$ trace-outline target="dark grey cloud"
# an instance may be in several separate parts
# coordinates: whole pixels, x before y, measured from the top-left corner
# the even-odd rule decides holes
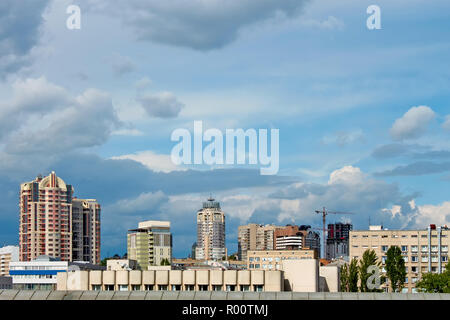
[[[406,157],[412,159],[429,159],[433,160],[442,159],[450,159],[450,150],[431,150],[431,147],[422,145],[412,144],[394,143],[380,146],[374,149],[372,153],[372,156],[377,159],[389,159],[399,157]]]
[[[444,162],[440,163],[429,161],[419,161],[421,162],[416,162],[406,165],[396,167],[390,170],[387,170],[380,172],[375,173],[375,176],[385,177],[390,176],[415,176],[440,173],[450,171],[450,162]]]
[[[145,94],[138,96],[137,100],[144,109],[148,114],[149,116],[159,118],[173,118],[177,117],[185,105],[179,101],[172,93],[168,92],[163,92],[155,94]]]
[[[182,0],[163,1],[157,0],[130,0],[126,1],[112,0],[90,0],[88,4],[90,9],[115,15],[122,19],[125,25],[132,27],[134,33],[139,39],[157,42],[165,44],[192,48],[198,50],[208,50],[222,47],[234,41],[243,27],[280,15],[290,18],[297,16],[308,0],[229,0],[225,1],[219,0],[204,1],[200,0],[192,0],[188,1]]]
[[[18,70],[25,65],[29,63],[29,51],[39,42],[39,35],[40,27],[43,22],[42,14],[51,0],[2,0],[0,3],[0,77],[4,77],[6,74],[14,72]]]

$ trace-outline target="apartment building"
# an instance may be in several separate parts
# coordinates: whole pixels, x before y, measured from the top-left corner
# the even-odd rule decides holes
[[[274,250],[274,232],[277,227],[273,225],[249,224],[248,225],[240,226],[238,228],[238,259],[241,261],[247,261],[247,250]]]
[[[38,176],[35,180],[21,184],[20,191],[20,198],[19,257],[20,261],[31,261],[42,255],[46,255],[61,259],[63,261],[72,261],[77,260],[98,264],[100,260],[100,205],[93,199],[77,199],[73,197],[74,188],[65,182],[53,172],[46,177]]]
[[[304,249],[298,250],[266,250],[258,251],[260,250],[250,251],[247,252],[247,266],[249,270],[261,269],[264,270],[282,270],[282,265],[283,261],[290,260],[316,259],[318,258],[318,254],[316,250]]]
[[[6,246],[1,248],[0,249],[0,277],[3,276],[9,276],[9,268],[11,262],[14,262],[19,261],[19,247],[17,246]]]
[[[149,266],[159,266],[166,260],[171,264],[172,256],[172,235],[170,231],[170,221],[145,221],[139,223],[137,229],[129,230],[127,236],[127,257],[128,259],[137,261],[137,267],[142,270],[147,270]]]
[[[72,261],[87,261],[95,264],[99,264],[101,260],[100,255],[100,206],[95,199],[80,199],[74,198],[72,201]]]
[[[391,230],[385,229],[381,226],[370,226],[368,230],[356,230],[350,231],[349,246],[349,252],[350,258],[361,259],[364,252],[369,249],[373,249],[379,258],[382,264],[382,272],[385,272],[386,253],[390,246],[397,246],[401,248],[407,273],[404,285],[403,292],[416,292],[415,285],[418,280],[420,280],[423,274],[431,272],[436,273],[441,273],[448,262],[448,251],[450,243],[450,231],[447,226],[437,227],[431,224],[427,229],[417,230]],[[388,290],[387,284],[383,284],[383,289]]]
[[[199,260],[220,260],[226,256],[227,252],[225,244],[225,213],[221,210],[219,202],[212,198],[210,198],[205,202],[203,202],[203,207],[197,213],[197,242],[195,258]]]

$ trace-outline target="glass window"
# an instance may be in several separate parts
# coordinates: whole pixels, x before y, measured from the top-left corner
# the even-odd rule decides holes
[[[250,291],[249,285],[240,285],[240,290],[246,292],[246,291]]]
[[[128,291],[128,285],[119,285],[119,291]]]
[[[154,286],[152,285],[145,285],[145,289],[146,291],[150,291],[154,290]]]
[[[235,291],[235,285],[227,285],[226,287],[226,291]]]
[[[140,285],[132,285],[131,287],[132,291],[139,291],[141,287]]]
[[[167,285],[158,285],[158,290],[161,291],[167,291]]]
[[[199,285],[198,288],[199,286],[199,291],[208,291],[208,285]]]
[[[194,285],[185,285],[185,291],[194,291]]]
[[[253,288],[254,291],[257,292],[262,292],[263,290],[263,285],[254,285]]]
[[[222,291],[222,285],[213,285],[213,291]]]
[[[92,285],[92,290],[95,291],[100,291],[101,289],[101,285]]]
[[[403,252],[407,252],[408,250],[408,246],[406,245],[402,245],[401,248],[402,253]]]
[[[180,291],[181,289],[181,285],[172,285],[172,291]]]

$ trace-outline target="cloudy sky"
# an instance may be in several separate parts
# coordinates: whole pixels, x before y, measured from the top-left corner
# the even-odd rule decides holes
[[[392,228],[424,228],[428,223],[450,224],[450,24],[448,17],[450,3],[446,0],[341,0],[167,0],[1,0],[0,5],[0,246],[18,243],[18,193],[20,184],[53,170],[68,183],[74,184],[77,197],[97,198],[102,205],[102,256],[126,253],[126,231],[145,219],[163,219],[172,221],[175,257],[186,257],[195,238],[195,213],[210,193],[221,202],[227,221],[227,245],[231,253],[237,249],[237,225],[249,222],[286,224],[295,223],[321,227],[321,220],[313,211],[324,206],[333,210],[355,212],[352,216],[329,216],[329,222],[351,219],[356,229],[367,228],[368,220]],[[176,166],[170,161],[172,131],[179,128],[193,129],[194,120],[202,120],[205,128],[280,129],[280,170],[276,176],[262,176],[254,166]],[[366,8],[377,3],[381,9],[382,30],[368,30]],[[66,8],[73,3],[81,7],[81,30],[68,30]]]

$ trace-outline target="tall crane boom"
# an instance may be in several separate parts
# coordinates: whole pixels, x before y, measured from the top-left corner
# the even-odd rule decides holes
[[[326,258],[326,216],[329,214],[341,214],[346,215],[353,214],[355,213],[348,212],[334,211],[330,211],[325,207],[324,207],[320,210],[315,210],[315,213],[318,214],[322,214],[323,230],[322,228],[323,248],[323,258]]]

